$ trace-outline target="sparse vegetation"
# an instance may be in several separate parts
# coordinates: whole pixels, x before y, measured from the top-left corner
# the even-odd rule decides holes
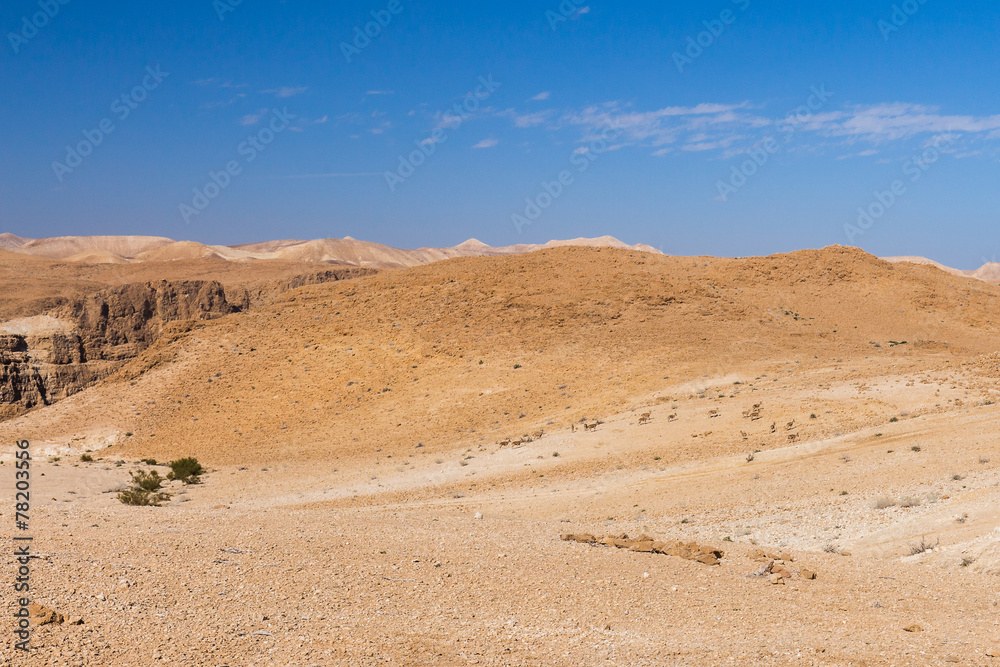
[[[921,506],[923,502],[920,498],[912,497],[905,497],[900,501],[899,506],[907,509]]]
[[[143,463],[150,466],[156,466],[160,464],[153,458],[145,458],[147,459],[142,459],[142,463]]]
[[[894,507],[898,504],[896,500],[888,497],[880,497],[874,501],[873,505],[874,509],[879,510],[884,510],[889,508]]]
[[[837,554],[837,555],[841,554],[841,550],[839,546],[831,543],[824,546],[823,549],[823,553],[833,554]]]
[[[919,446],[913,446],[912,448],[911,446],[911,451],[914,452],[918,453],[922,451],[922,448]]]
[[[80,458],[81,463],[82,462],[92,462],[94,461],[93,457],[89,454],[82,454]]]
[[[984,465],[990,463],[990,459],[989,458],[984,456],[980,456],[979,461],[979,463]]]
[[[962,481],[967,478],[966,477],[965,475],[959,474],[955,474],[950,478],[954,481]]]
[[[940,544],[932,544],[927,541],[925,537],[922,537],[920,542],[911,546],[909,550],[909,556],[915,556],[932,551]]]
[[[155,471],[147,472],[141,470],[132,474],[132,483],[131,487],[119,493],[118,498],[123,504],[135,506],[158,506],[170,498],[169,494],[160,492],[164,479]]]
[[[167,480],[178,480],[188,484],[199,484],[201,476],[205,471],[201,464],[194,457],[187,457],[169,462],[170,471],[167,476]]]
[[[896,423],[900,421],[899,420],[898,417],[893,417],[889,420],[891,424],[892,423]]]
[[[963,558],[961,565],[963,568],[968,567],[975,563],[977,559],[973,558]]]

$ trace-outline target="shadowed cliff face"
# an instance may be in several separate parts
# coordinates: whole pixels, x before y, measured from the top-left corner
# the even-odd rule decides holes
[[[81,341],[84,362],[103,360],[119,361],[131,358],[154,342],[166,324],[176,321],[214,319],[234,312],[238,309],[227,302],[225,291],[220,283],[196,281],[174,282],[164,281],[157,283],[134,284],[100,292],[57,309],[49,314],[61,321],[70,322],[74,325]]]
[[[214,319],[238,311],[227,300],[222,284],[202,281],[164,282],[133,284],[102,291],[51,311],[47,315],[12,321],[0,326],[0,418],[6,418],[37,406],[50,404],[82,390],[112,373],[154,342],[170,322]]]

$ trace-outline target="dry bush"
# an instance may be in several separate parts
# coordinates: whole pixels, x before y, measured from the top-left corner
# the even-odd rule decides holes
[[[874,509],[879,510],[884,510],[889,508],[894,507],[898,504],[896,500],[888,497],[880,497],[874,501],[873,505]]]
[[[920,542],[911,546],[909,550],[909,555],[912,556],[918,555],[932,551],[938,546],[939,542],[936,544],[932,544],[926,541],[926,537],[922,537]]]

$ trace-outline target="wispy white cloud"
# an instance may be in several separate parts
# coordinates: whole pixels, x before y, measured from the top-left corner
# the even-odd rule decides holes
[[[955,115],[942,115],[938,108],[912,104],[895,103],[866,106],[857,106],[848,110],[817,115],[804,123],[802,128],[833,137],[841,137],[879,143],[911,138],[921,135],[957,132],[969,134],[986,134],[986,138],[993,139],[992,133],[1000,129],[1000,115],[985,116]]]
[[[472,147],[474,149],[488,149],[493,148],[499,145],[499,140],[490,138],[492,139],[485,139],[479,142]]]
[[[527,113],[520,113],[513,109],[507,109],[502,111],[498,112],[498,116],[510,119],[513,123],[515,127],[523,129],[541,126],[548,122],[557,112],[551,110]]]
[[[394,95],[394,91],[372,90],[366,91],[366,95],[371,96],[379,96]]]
[[[545,91],[531,98],[530,97],[531,101],[545,101],[551,98],[551,92]]]
[[[288,98],[305,93],[309,88],[305,86],[299,87],[283,87],[259,91],[263,94],[271,94],[281,98]]]
[[[239,119],[238,124],[245,126],[252,126],[258,124],[268,112],[268,109],[262,109],[257,112],[245,115]]]
[[[691,106],[672,106],[649,111],[638,110],[630,103],[614,101],[559,113],[553,111],[529,112],[508,109],[496,114],[511,121],[517,129],[542,127],[551,132],[579,131],[578,143],[590,143],[611,130],[615,132],[614,147],[632,146],[652,149],[652,155],[663,156],[676,151],[718,154],[725,159],[739,154],[763,139],[773,136],[786,143],[795,135],[796,149],[818,152],[836,148],[841,158],[873,156],[882,150],[881,145],[908,140],[931,145],[945,133],[963,141],[952,149],[953,154],[971,154],[969,143],[1000,140],[1000,115],[981,116],[944,114],[934,107],[901,103],[855,106],[786,118],[766,113],[761,107],[747,102],[736,104],[703,103]],[[842,149],[860,142],[870,144],[865,150],[843,154]]]

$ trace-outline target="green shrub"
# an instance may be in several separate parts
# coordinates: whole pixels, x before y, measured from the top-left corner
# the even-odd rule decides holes
[[[135,489],[149,492],[158,491],[162,488],[163,480],[155,470],[147,473],[141,470],[132,474],[132,484]]]
[[[200,477],[205,471],[196,458],[191,457],[188,457],[169,462],[171,470],[167,477],[168,480],[179,480],[187,484],[196,484],[200,482]]]
[[[160,503],[169,499],[169,495],[165,493],[154,493],[137,488],[131,488],[118,494],[118,498],[123,504],[135,506],[160,506]]]
[[[143,463],[150,466],[154,466],[159,465],[159,464],[155,458],[147,458],[140,461]]]
[[[82,462],[93,462],[93,457],[89,454],[82,454],[80,458],[81,463]]]

